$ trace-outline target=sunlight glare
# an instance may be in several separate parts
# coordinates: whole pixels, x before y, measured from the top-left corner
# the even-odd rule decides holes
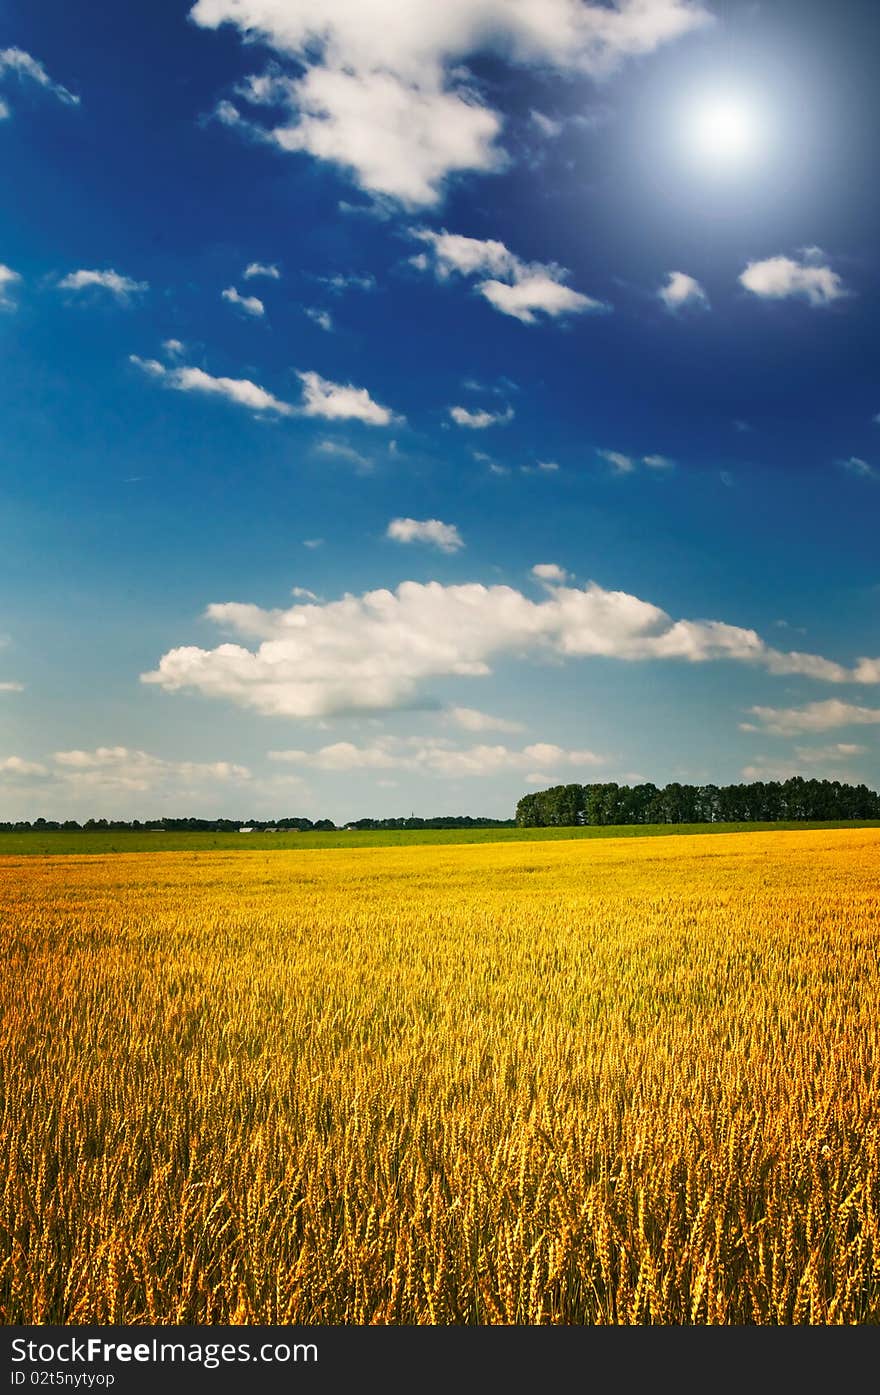
[[[689,115],[689,138],[695,152],[705,160],[728,166],[740,163],[754,151],[757,139],[757,125],[754,112],[743,102],[734,98],[715,99],[700,103]]]

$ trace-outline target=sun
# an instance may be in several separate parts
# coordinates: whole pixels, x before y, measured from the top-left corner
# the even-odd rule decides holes
[[[759,124],[756,109],[745,100],[735,97],[709,97],[695,104],[688,114],[686,122],[687,140],[693,151],[702,161],[724,168],[741,165],[755,153],[758,144]]]

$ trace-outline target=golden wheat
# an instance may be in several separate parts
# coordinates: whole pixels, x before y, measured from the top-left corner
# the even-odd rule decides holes
[[[6,859],[0,866],[2,1120],[0,1128],[0,1315],[5,1323],[859,1323],[880,1321],[880,830],[347,851]]]

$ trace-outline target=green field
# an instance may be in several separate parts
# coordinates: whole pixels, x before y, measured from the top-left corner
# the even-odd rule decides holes
[[[502,843],[514,841],[549,841],[589,838],[608,838],[843,828],[879,827],[880,821],[853,821],[636,825],[572,827],[471,829],[377,830],[366,831],[255,833],[132,831],[91,831],[0,832],[0,856],[90,854],[227,850],[319,849],[453,844]]]

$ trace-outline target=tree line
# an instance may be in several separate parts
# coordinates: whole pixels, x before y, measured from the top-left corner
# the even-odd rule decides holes
[[[0,822],[0,832],[47,831],[122,831],[209,832],[236,832],[244,826],[257,831],[336,831],[336,826],[330,819],[320,819],[315,822],[305,817],[288,817],[277,819],[249,819],[178,817],[166,817],[143,821],[100,818],[90,818],[83,822],[71,819],[60,821],[41,817],[31,821]]]
[[[516,823],[515,819],[500,820],[483,817],[463,816],[441,816],[425,818],[412,815],[404,818],[363,818],[346,823],[345,828],[349,830],[383,830],[479,828],[492,828],[513,827]]]
[[[521,827],[685,823],[880,820],[880,795],[863,784],[855,785],[796,776],[782,782],[774,781],[720,786],[671,783],[662,788],[650,783],[628,786],[610,782],[585,785],[575,784],[559,785],[522,796],[516,807],[516,824]]]
[[[500,820],[463,815],[455,816],[419,817],[412,815],[407,817],[385,818],[361,818],[338,826],[330,819],[312,820],[306,817],[287,817],[276,819],[211,819],[188,817],[141,820],[88,819],[84,822],[70,819],[63,821],[41,818],[31,821],[0,822],[0,832],[92,831],[223,832],[235,833],[244,827],[256,832],[276,831],[283,832],[297,831],[304,833],[349,830],[382,830],[513,827],[515,819]]]

